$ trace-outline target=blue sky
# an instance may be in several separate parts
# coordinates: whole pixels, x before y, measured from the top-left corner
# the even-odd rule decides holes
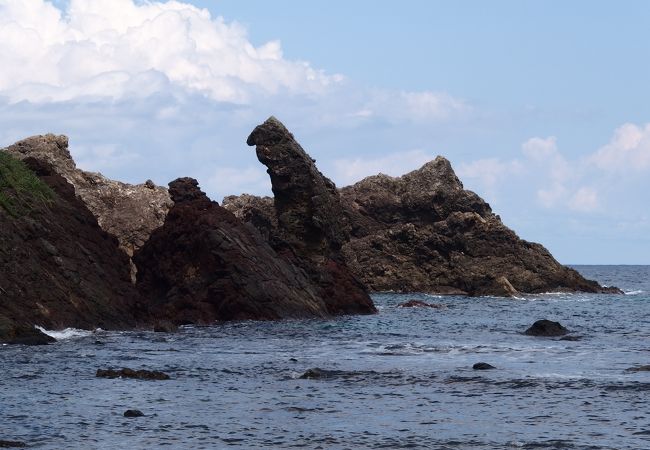
[[[230,193],[270,194],[267,176],[244,141],[254,126],[272,114],[284,121],[326,174],[341,186],[381,171],[397,176],[441,154],[449,158],[465,186],[479,193],[522,238],[543,243],[562,263],[650,263],[650,213],[646,196],[650,183],[650,1],[554,1],[326,1],[218,1],[135,2],[131,0],[0,0],[0,147],[32,134],[52,132],[70,135],[71,150],[81,167],[134,183],[150,178],[162,185],[179,176],[194,176],[216,201]]]

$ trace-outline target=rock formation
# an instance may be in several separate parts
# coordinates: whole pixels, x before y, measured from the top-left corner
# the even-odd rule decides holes
[[[130,328],[136,325],[138,306],[138,295],[130,281],[127,256],[119,250],[117,240],[99,227],[95,218],[75,195],[74,188],[46,162],[29,158],[21,162],[0,150],[0,268],[0,341],[32,343],[42,338],[41,333],[34,330],[34,324],[50,329],[69,327],[117,329]]]
[[[130,256],[144,244],[153,230],[161,226],[171,205],[171,201],[165,188],[157,186],[149,180],[145,183],[134,185],[111,180],[98,173],[87,172],[78,169],[68,150],[68,138],[62,135],[58,136],[48,134],[28,138],[7,147],[5,151],[21,159],[29,157],[49,162],[57,173],[61,175],[73,185],[76,192],[96,218],[101,228],[118,238],[121,248]]]
[[[246,199],[250,205],[260,208],[260,213],[249,210],[251,223],[258,226],[263,234],[269,236],[269,242],[284,257],[304,269],[312,281],[318,286],[331,314],[358,313],[375,313],[374,306],[364,287],[346,265],[341,250],[349,239],[339,193],[333,183],[319,172],[313,160],[302,148],[287,129],[276,118],[272,117],[255,128],[247,140],[247,145],[256,146],[257,159],[266,166],[271,180],[274,197],[272,211],[268,206],[268,201],[262,200],[258,202]],[[268,218],[270,212],[275,213]]]
[[[381,175],[369,177],[334,194],[334,185],[317,171],[313,162],[281,124],[273,118],[255,130],[249,139],[249,144],[257,144],[258,159],[269,168],[275,196],[276,215],[271,208],[272,199],[245,196],[224,198],[224,206],[240,218],[252,224],[278,248],[278,242],[288,241],[298,255],[307,254],[313,249],[343,258],[356,277],[372,291],[422,292],[478,296],[483,295],[514,296],[520,293],[538,293],[552,291],[621,292],[615,288],[606,288],[584,278],[577,272],[558,263],[543,246],[519,239],[477,194],[465,189],[446,159],[439,157],[419,169],[400,177]],[[329,224],[328,233],[319,232],[322,223]]]
[[[270,319],[309,317],[326,317],[329,313],[317,287],[307,277],[302,270],[279,256],[254,228],[246,225],[229,212],[208,198],[198,187],[197,181],[190,178],[181,178],[170,183],[169,190],[174,203],[163,226],[153,232],[149,240],[133,257],[138,269],[137,285],[144,297],[148,298],[153,317],[178,324],[189,323],[206,324],[221,320]]]
[[[440,156],[419,169],[397,178],[382,175],[372,176],[340,191],[350,223],[351,241],[343,248],[348,264],[361,280],[373,291],[409,291],[479,295],[514,296],[517,292],[534,293],[553,291],[616,292],[619,290],[603,288],[595,282],[584,279],[579,273],[558,263],[543,246],[522,240],[493,213],[489,205],[473,192],[464,189],[448,161]]]

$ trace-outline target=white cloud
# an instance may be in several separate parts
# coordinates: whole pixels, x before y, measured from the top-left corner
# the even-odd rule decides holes
[[[377,117],[385,118],[395,122],[408,121],[425,122],[433,120],[438,121],[447,119],[468,113],[471,109],[465,102],[446,93],[427,91],[401,91],[375,90],[370,92],[362,107],[354,114],[358,117],[364,117],[368,118]]]
[[[650,168],[650,123],[643,126],[639,126],[629,123],[618,128],[609,143],[601,148],[593,155],[588,160],[604,171],[642,171]]]
[[[167,88],[168,84],[184,92],[200,93],[216,101],[248,103],[254,95],[271,95],[283,92],[294,94],[321,94],[330,86],[341,81],[341,76],[329,76],[311,67],[308,63],[283,59],[280,43],[274,40],[256,48],[249,41],[245,29],[236,23],[226,23],[221,17],[213,18],[208,11],[179,1],[135,2],[131,0],[71,0],[64,12],[45,0],[0,0],[0,86],[0,94],[15,103],[23,100],[42,102],[105,98],[118,99],[149,95]]]
[[[222,201],[220,199],[227,195],[246,193],[256,195],[267,195],[271,187],[271,183],[268,174],[259,166],[250,166],[245,168],[229,167],[223,167],[213,171],[212,174],[205,178],[205,189],[207,193],[214,192],[218,196],[212,200]]]
[[[373,158],[368,157],[348,158],[339,159],[334,162],[334,167],[335,173],[333,178],[338,186],[345,186],[354,183],[368,176],[375,175],[381,173],[393,176],[398,176],[410,171],[418,168],[434,158],[432,155],[421,150],[413,150],[411,151],[393,153]]]
[[[595,189],[587,187],[580,187],[570,199],[568,204],[571,209],[576,211],[585,212],[591,212],[597,209],[599,205],[598,198],[598,194]]]
[[[479,185],[481,192],[485,192],[488,197],[494,198],[496,195],[496,189],[498,185],[513,176],[518,176],[522,174],[525,169],[521,162],[517,160],[509,161],[502,161],[496,158],[487,158],[473,161],[469,163],[462,163],[458,166],[457,175],[464,181],[469,179],[471,184],[474,180]]]

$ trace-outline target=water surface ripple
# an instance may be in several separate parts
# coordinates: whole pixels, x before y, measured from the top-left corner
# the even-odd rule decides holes
[[[31,448],[190,448],[194,449],[237,448],[379,449],[384,448],[485,449],[650,449],[650,372],[625,372],[626,368],[650,364],[650,266],[585,266],[577,268],[587,276],[622,288],[631,295],[548,294],[521,299],[437,297],[421,294],[384,294],[373,296],[381,312],[373,316],[345,317],[330,321],[239,322],[209,327],[187,327],[174,334],[143,332],[97,332],[82,337],[69,332],[69,338],[45,347],[0,346],[0,439],[25,441]],[[559,321],[582,339],[571,341],[524,336],[522,332],[540,317]],[[171,375],[169,382],[95,378],[97,368],[159,369]],[[411,298],[446,305],[444,309],[400,308],[396,305]],[[317,367],[326,371],[322,379],[299,379],[307,369]],[[483,361],[495,365],[497,370],[473,371],[472,364]],[[131,419],[122,416],[126,409],[140,409],[146,417]]]

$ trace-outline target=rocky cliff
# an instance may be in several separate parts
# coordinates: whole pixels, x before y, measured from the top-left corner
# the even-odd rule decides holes
[[[157,186],[151,181],[135,185],[111,180],[98,173],[87,172],[77,168],[68,148],[68,140],[66,136],[49,134],[27,138],[2,150],[20,159],[30,157],[50,163],[56,172],[73,185],[76,192],[96,218],[99,224],[103,229],[117,238],[122,249],[130,256],[146,242],[152,231],[161,226],[171,205],[171,200],[165,188]]]
[[[137,286],[145,298],[149,299],[149,308],[154,318],[179,324],[189,323],[206,324],[222,320],[243,320],[247,319],[266,320],[305,317],[327,317],[329,312],[317,286],[312,283],[302,270],[278,255],[254,228],[246,225],[229,212],[208,198],[198,187],[197,181],[190,178],[180,178],[169,184],[169,191],[174,203],[162,227],[154,231],[146,244],[135,254],[134,259],[138,269]]]
[[[138,295],[130,281],[127,256],[119,249],[117,240],[99,227],[95,218],[75,195],[74,188],[46,162],[28,158],[23,163],[0,150],[0,268],[0,342],[23,342],[43,340],[44,336],[34,330],[34,324],[50,329],[69,327],[119,329],[136,326],[139,308]]]
[[[349,238],[340,196],[333,182],[321,174],[316,167],[314,161],[302,148],[282,123],[273,117],[255,128],[247,140],[248,145],[255,146],[258,160],[265,165],[271,180],[274,197],[272,210],[268,205],[268,200],[253,201],[247,198],[241,200],[261,208],[259,214],[255,213],[250,216],[252,223],[260,227],[260,231],[269,237],[269,241],[278,253],[294,264],[303,268],[312,281],[318,286],[331,314],[360,313],[373,313],[375,309],[365,287],[351,272],[343,257],[342,248]]]

